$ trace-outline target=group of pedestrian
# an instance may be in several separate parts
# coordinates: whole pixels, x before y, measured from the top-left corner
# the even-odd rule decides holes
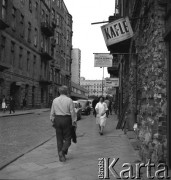
[[[15,113],[15,101],[13,97],[11,95],[8,101],[6,97],[4,96],[6,95],[3,95],[2,100],[2,110],[4,114],[9,107],[9,111],[10,115],[12,112]],[[26,108],[27,100],[26,102],[26,97],[24,97],[22,103],[22,108],[23,110]]]
[[[11,112],[15,113],[15,102],[12,96],[10,96],[9,101],[9,109],[11,115]],[[5,113],[8,107],[7,104],[7,100],[5,96],[6,95],[3,95],[2,102],[2,109],[3,113]]]
[[[72,99],[68,97],[68,89],[66,86],[62,86],[59,88],[59,92],[60,96],[54,99],[52,103],[50,115],[50,119],[52,123],[54,128],[56,129],[57,149],[59,157],[60,162],[65,162],[66,160],[66,156],[68,152],[68,150],[71,144],[71,139],[74,143],[73,139],[73,135],[75,139],[76,134],[72,132],[74,132],[76,128],[77,124],[77,120]],[[96,123],[98,126],[100,135],[103,135],[103,131],[106,124],[107,117],[109,116],[109,113],[112,114],[112,108],[111,110],[112,103],[108,98],[108,96],[105,101],[103,96],[99,98],[95,98],[92,103],[93,111],[94,116],[96,117]]]

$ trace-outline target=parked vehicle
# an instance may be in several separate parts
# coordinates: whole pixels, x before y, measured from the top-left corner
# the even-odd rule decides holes
[[[94,101],[90,99],[88,100],[89,102],[90,108],[93,109],[92,105],[92,101]]]
[[[84,99],[78,99],[80,100],[76,100],[80,103],[82,110],[82,114],[84,114],[89,115],[91,111],[91,109],[89,101]]]
[[[81,119],[82,109],[80,103],[77,101],[73,101],[76,114],[77,114],[77,120],[80,120]]]

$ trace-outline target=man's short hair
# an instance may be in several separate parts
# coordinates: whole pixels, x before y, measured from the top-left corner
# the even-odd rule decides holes
[[[68,87],[66,86],[63,86],[59,87],[59,93],[62,94],[67,95],[68,93]]]

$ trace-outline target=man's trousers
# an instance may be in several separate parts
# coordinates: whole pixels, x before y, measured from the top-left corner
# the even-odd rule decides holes
[[[56,132],[57,144],[58,154],[61,150],[64,154],[67,154],[68,148],[70,147],[71,143],[71,131],[72,121],[71,116],[67,115],[66,116],[56,115],[55,118],[55,124]]]

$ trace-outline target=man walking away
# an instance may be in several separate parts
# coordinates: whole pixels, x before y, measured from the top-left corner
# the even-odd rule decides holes
[[[56,129],[57,147],[58,150],[59,160],[62,162],[66,161],[65,155],[66,155],[71,144],[71,130],[72,124],[75,125],[76,123],[77,117],[75,113],[73,101],[68,96],[67,98],[68,92],[68,88],[65,86],[61,86],[59,89],[60,96],[54,99],[52,104],[50,116],[50,119],[54,125],[55,129]]]
[[[12,96],[11,96],[9,100],[9,105],[10,115],[12,110],[14,114],[15,112],[14,108],[15,106],[15,102]]]

